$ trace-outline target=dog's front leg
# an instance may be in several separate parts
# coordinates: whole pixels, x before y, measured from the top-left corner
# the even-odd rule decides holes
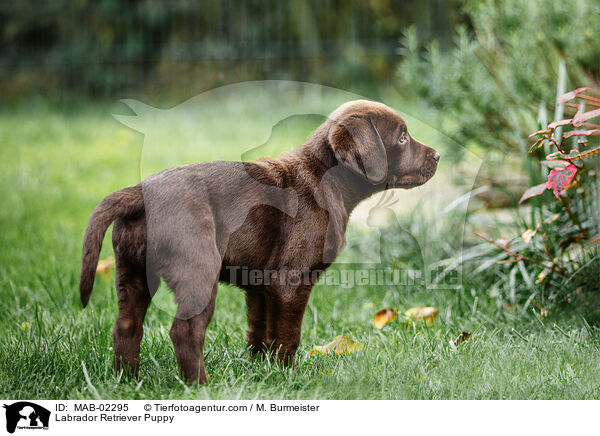
[[[267,330],[267,340],[270,344],[272,352],[277,352],[278,359],[285,366],[293,366],[295,354],[299,346],[301,337],[301,327],[304,313],[310,294],[312,286],[302,286],[294,289],[271,288],[267,293],[267,319],[268,323]]]
[[[268,349],[269,345],[267,342],[267,315],[266,298],[264,292],[261,290],[249,290],[246,294],[248,313],[248,321],[247,344],[250,352],[253,356],[264,352]]]

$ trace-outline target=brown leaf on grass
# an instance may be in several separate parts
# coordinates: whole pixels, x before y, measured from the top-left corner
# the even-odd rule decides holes
[[[354,341],[346,336],[339,335],[334,338],[334,340],[328,344],[321,346],[315,346],[309,351],[309,355],[326,355],[332,352],[337,355],[346,354],[350,354],[363,348],[363,344]]]
[[[384,309],[377,312],[374,316],[373,321],[374,325],[377,329],[381,329],[389,322],[397,318],[397,312],[393,309]]]
[[[101,275],[105,278],[109,278],[112,270],[114,268],[115,262],[113,257],[107,257],[107,258],[100,260],[97,265],[96,273]]]
[[[457,345],[466,341],[470,339],[472,333],[463,331],[454,341],[455,345]]]
[[[436,316],[439,314],[439,310],[433,307],[417,307],[415,308],[408,309],[405,313],[406,318],[413,321],[420,321],[424,320],[428,326],[432,325]]]

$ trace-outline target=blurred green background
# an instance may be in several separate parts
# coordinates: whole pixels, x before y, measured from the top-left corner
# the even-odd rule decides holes
[[[0,55],[2,94],[6,97],[14,97],[30,91],[63,93],[69,91],[80,97],[141,96],[186,97],[227,83],[264,79],[284,79],[314,82],[355,91],[373,90],[379,82],[393,79],[398,56],[399,37],[411,25],[417,25],[422,42],[437,38],[445,48],[450,46],[454,27],[463,21],[457,3],[438,0],[401,1],[377,0],[350,2],[336,0],[279,2],[249,0],[231,1],[84,0],[2,2],[0,13],[2,51]]]
[[[119,0],[25,0],[0,4],[0,99],[5,104],[38,97],[69,108],[82,101],[112,101],[125,96],[157,105],[174,104],[215,87],[243,81],[271,79],[304,81],[339,88],[378,100],[396,90],[405,106],[409,99],[434,110],[426,115],[437,128],[460,144],[485,152],[515,150],[526,135],[537,128],[538,107],[554,102],[559,60],[565,61],[569,87],[597,85],[600,71],[599,4],[593,0],[476,1],[472,0],[361,0],[353,2],[334,0],[257,1]]]

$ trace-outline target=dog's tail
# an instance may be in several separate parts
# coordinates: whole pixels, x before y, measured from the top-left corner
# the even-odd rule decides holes
[[[126,188],[109,195],[105,198],[96,206],[91,215],[89,221],[85,234],[82,255],[82,265],[80,279],[80,295],[81,301],[84,307],[87,305],[93,288],[97,265],[100,251],[105,233],[112,222],[119,217],[133,217],[143,212],[144,208],[142,189],[140,185]]]

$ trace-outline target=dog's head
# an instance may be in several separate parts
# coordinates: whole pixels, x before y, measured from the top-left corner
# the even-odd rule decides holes
[[[384,188],[403,188],[407,189],[424,184],[435,174],[440,154],[411,137],[403,120],[391,109],[384,104],[363,100],[358,100],[343,104],[330,115],[328,137],[330,145],[339,163],[353,172],[364,178],[373,185],[385,185]]]

